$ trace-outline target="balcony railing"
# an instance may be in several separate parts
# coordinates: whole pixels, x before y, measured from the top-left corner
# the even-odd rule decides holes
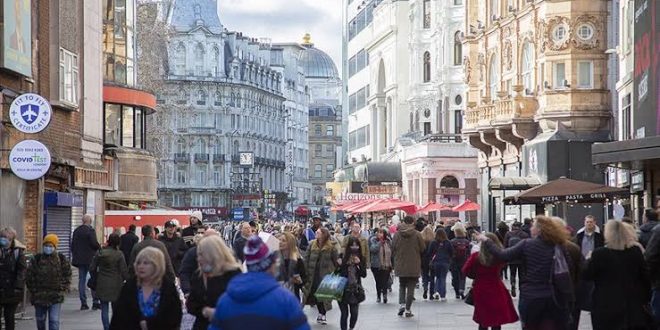
[[[223,154],[214,154],[213,157],[213,162],[214,164],[223,163],[225,162],[225,155]]]
[[[174,156],[174,161],[177,162],[181,163],[185,163],[189,162],[189,154],[185,153],[175,153]]]
[[[463,140],[462,135],[458,134],[451,134],[438,133],[434,134],[430,134],[423,137],[420,141],[425,141],[437,143],[459,143],[463,142]]]
[[[194,161],[197,163],[208,163],[209,161],[209,155],[207,154],[198,153],[194,154]]]
[[[515,98],[499,99],[489,104],[485,104],[467,109],[464,120],[466,128],[470,129],[480,127],[487,127],[501,123],[507,123],[515,119],[532,119],[536,110],[535,101],[527,97],[513,97]]]

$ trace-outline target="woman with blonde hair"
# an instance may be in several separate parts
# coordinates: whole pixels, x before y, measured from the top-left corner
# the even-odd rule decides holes
[[[219,298],[226,290],[229,282],[233,277],[241,273],[241,266],[235,258],[231,250],[219,235],[213,235],[202,238],[197,245],[197,254],[198,270],[193,274],[191,282],[191,290],[186,303],[186,307],[188,312],[196,317],[192,330],[200,330],[208,328],[209,322],[215,311],[214,309]]]
[[[483,243],[481,249],[486,249],[497,258],[503,261],[522,261],[526,267],[525,281],[521,284],[520,293],[519,308],[521,323],[525,329],[567,329],[569,324],[572,301],[565,301],[568,297],[559,297],[555,291],[569,291],[573,288],[559,288],[550,281],[553,277],[553,268],[555,256],[562,256],[567,264],[571,264],[571,259],[564,246],[569,242],[569,233],[561,223],[549,217],[537,215],[531,228],[531,234],[532,238],[524,239],[512,247],[505,249],[498,245],[490,238],[482,234],[475,235],[477,239]],[[574,274],[570,274],[572,278]]]
[[[177,329],[180,325],[182,317],[182,308],[180,298],[174,282],[165,277],[166,268],[165,255],[159,249],[152,247],[145,247],[136,256],[134,266],[136,276],[125,283],[121,291],[120,296],[115,305],[117,308],[113,310],[113,314],[110,329],[125,330],[136,330]]]
[[[334,272],[340,263],[337,250],[331,239],[329,230],[323,226],[316,230],[316,239],[311,241],[308,253],[305,258],[305,262],[307,278],[305,285],[305,296],[304,303],[316,306],[319,314],[317,317],[317,323],[322,324],[327,324],[326,313],[332,306],[331,301],[325,301],[317,300],[314,295],[320,284],[324,276]]]
[[[306,277],[304,261],[299,252],[297,245],[297,241],[293,234],[289,232],[283,232],[276,235],[280,243],[279,250],[281,255],[279,273],[277,280],[285,287],[291,291],[298,299],[300,302],[300,291],[305,282],[303,281]]]
[[[422,277],[423,295],[423,299],[427,299],[434,300],[435,284],[434,282],[435,274],[434,268],[430,267],[430,258],[425,252],[422,257],[421,268]],[[424,251],[426,251],[434,240],[435,238],[435,233],[432,224],[428,224],[422,229],[421,234],[425,244]]]
[[[604,232],[605,246],[594,250],[588,263],[584,278],[594,281],[594,289],[592,295],[592,306],[591,313],[592,325],[594,329],[645,329],[650,327],[650,321],[644,307],[650,302],[651,285],[642,250],[640,245],[637,241],[637,235],[632,225],[614,220],[609,220],[605,226]]]

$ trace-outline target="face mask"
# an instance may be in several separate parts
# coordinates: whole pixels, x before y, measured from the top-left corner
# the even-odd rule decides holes
[[[212,265],[205,265],[201,268],[202,272],[207,273],[207,274],[212,272],[213,268]]]
[[[55,248],[50,246],[44,246],[43,249],[44,254],[49,255],[51,255],[55,250]]]
[[[0,237],[0,247],[8,247],[10,244],[10,242],[8,238],[4,237]]]

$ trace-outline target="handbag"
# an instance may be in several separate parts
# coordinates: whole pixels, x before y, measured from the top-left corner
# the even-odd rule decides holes
[[[361,303],[366,300],[366,294],[364,289],[361,284],[357,283],[358,284],[351,284],[347,285],[345,291],[342,302],[349,304],[357,304]]]
[[[465,297],[464,302],[469,305],[472,306],[474,306],[474,299],[472,289],[471,287],[467,289],[465,293]]]
[[[340,276],[335,273],[325,275],[314,294],[314,297],[319,300],[334,300],[341,301],[344,293],[347,282],[347,278]]]

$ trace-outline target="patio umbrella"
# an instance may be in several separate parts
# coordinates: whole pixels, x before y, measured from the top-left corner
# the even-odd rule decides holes
[[[432,201],[427,204],[421,208],[417,210],[417,212],[426,214],[431,212],[448,210],[452,210],[452,208],[446,205]]]
[[[563,177],[521,192],[513,196],[505,197],[504,202],[508,204],[548,204],[558,202],[589,203],[600,203],[618,196],[629,194],[629,190],[607,186],[602,184],[570,179]]]
[[[465,201],[456,206],[451,209],[456,212],[457,212],[478,211],[480,208],[479,204],[475,203],[468,199],[465,200]],[[468,222],[470,222],[469,212],[465,214],[468,216]]]
[[[401,210],[407,213],[415,213],[417,210],[417,206],[415,203],[404,201],[397,199],[383,199],[377,201],[358,208],[353,211],[359,213],[375,212],[379,212],[397,210]]]
[[[356,213],[361,213],[354,211],[357,209],[376,202],[380,200],[362,200],[364,201],[359,201],[350,205],[343,207],[343,211],[347,212]]]

